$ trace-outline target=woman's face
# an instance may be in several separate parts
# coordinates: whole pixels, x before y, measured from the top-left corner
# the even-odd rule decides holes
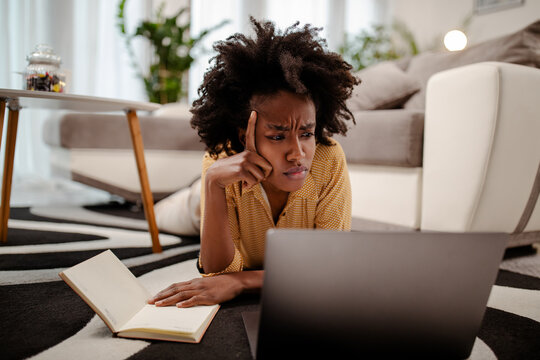
[[[315,105],[309,97],[300,95],[285,91],[280,91],[272,96],[253,96],[251,103],[252,107],[257,113],[257,120],[255,130],[255,143],[258,154],[265,158],[272,165],[272,171],[263,184],[265,188],[273,191],[292,192],[301,188],[311,167],[316,145],[315,138],[316,114]]]

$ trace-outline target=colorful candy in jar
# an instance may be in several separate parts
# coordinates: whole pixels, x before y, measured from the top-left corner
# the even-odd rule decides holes
[[[59,68],[61,61],[60,57],[54,53],[52,48],[47,45],[41,44],[36,46],[34,52],[27,56],[28,64],[25,75],[25,86],[27,90],[36,91],[41,91],[56,92],[60,93],[64,91],[65,85],[64,77]]]

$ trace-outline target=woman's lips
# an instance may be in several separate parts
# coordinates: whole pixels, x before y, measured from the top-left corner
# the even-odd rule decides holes
[[[303,166],[297,166],[299,167],[294,167],[290,168],[286,171],[283,174],[292,179],[299,179],[304,178],[308,170],[307,167]]]

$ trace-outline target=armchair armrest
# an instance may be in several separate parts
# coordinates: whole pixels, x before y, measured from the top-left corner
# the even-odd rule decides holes
[[[507,63],[487,62],[461,67],[438,73],[429,80],[427,88],[424,141],[424,165],[421,228],[427,230],[450,231],[499,231],[511,233],[540,230],[540,210],[536,203],[539,183],[540,139],[540,69]]]

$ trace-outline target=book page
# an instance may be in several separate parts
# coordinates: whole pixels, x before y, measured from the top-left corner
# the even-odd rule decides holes
[[[125,324],[120,331],[125,331],[131,329],[136,329],[155,330],[152,332],[170,332],[186,334],[196,334],[202,326],[210,319],[219,307],[219,305],[207,306],[200,306],[188,308],[177,308],[176,306],[158,307],[151,305],[147,305],[136,314],[132,319]]]
[[[80,295],[84,298],[105,321],[115,333],[132,317],[144,307],[151,295],[138,281],[125,265],[109,250],[62,272],[60,276]]]

